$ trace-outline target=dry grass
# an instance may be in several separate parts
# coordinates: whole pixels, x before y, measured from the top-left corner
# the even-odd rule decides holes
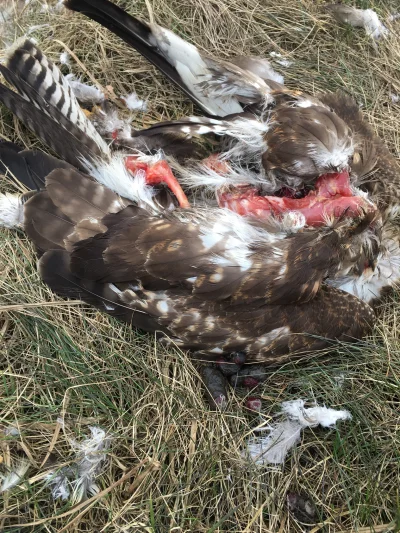
[[[242,461],[239,450],[247,433],[261,420],[245,411],[239,393],[232,395],[226,413],[210,412],[202,396],[197,373],[185,354],[158,346],[151,336],[135,332],[84,306],[60,301],[39,282],[32,248],[22,233],[0,232],[1,306],[0,323],[1,341],[0,425],[16,425],[21,436],[2,438],[0,452],[6,467],[22,448],[32,462],[27,481],[5,495],[0,506],[0,530],[12,532],[165,532],[299,532],[307,529],[286,512],[286,491],[306,491],[316,503],[319,521],[309,528],[312,532],[395,531],[400,507],[398,483],[400,471],[400,341],[397,333],[400,307],[396,297],[383,308],[374,338],[356,347],[343,346],[328,356],[271,371],[263,389],[263,420],[269,421],[281,401],[301,397],[352,411],[353,421],[332,430],[306,430],[303,441],[284,466],[258,469]],[[400,41],[394,37],[374,51],[364,33],[334,24],[321,11],[321,3],[310,0],[155,0],[146,4],[143,0],[119,3],[147,20],[150,3],[154,18],[218,57],[244,53],[266,55],[277,50],[295,63],[288,69],[281,68],[289,85],[311,91],[344,88],[363,104],[367,116],[395,154],[400,154],[400,107],[392,104],[388,93],[400,93]],[[75,52],[88,71],[101,85],[112,85],[116,93],[125,94],[133,89],[150,100],[149,111],[135,119],[138,126],[192,112],[192,105],[134,52],[99,26],[65,12],[40,12],[41,1],[34,0],[17,19],[16,36],[22,35],[31,25],[48,24],[33,33],[46,53],[56,62],[65,45]],[[90,424],[98,424],[113,435],[106,469],[98,482],[103,493],[75,511],[68,503],[53,502],[43,480],[47,468],[40,466],[49,450],[60,465],[72,460],[67,437],[86,435]],[[5,109],[1,109],[0,136],[30,146],[38,144]],[[396,0],[374,4],[383,16],[396,7]],[[74,62],[71,71],[87,77]],[[64,429],[57,422],[58,417],[64,417]],[[361,0],[358,7],[374,7]],[[345,376],[341,387],[337,376]]]

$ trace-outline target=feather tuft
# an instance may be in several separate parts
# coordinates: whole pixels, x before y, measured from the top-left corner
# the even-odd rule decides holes
[[[96,494],[99,490],[98,486],[96,485],[95,480],[100,474],[105,461],[107,452],[110,446],[110,437],[106,435],[105,431],[99,427],[91,426],[89,428],[91,432],[91,436],[80,442],[72,439],[71,444],[77,454],[78,459],[77,466],[77,477],[71,484],[73,488],[72,500],[76,503],[85,499],[90,495]]]
[[[82,82],[81,80],[71,73],[65,77],[73,92],[78,101],[84,104],[99,104],[103,102],[105,98],[103,93],[96,87]]]
[[[340,22],[349,24],[354,27],[359,27],[364,28],[368,36],[375,40],[380,40],[388,35],[388,30],[379,18],[378,14],[372,9],[360,9],[342,4],[332,4],[324,7],[332,14],[334,18]]]
[[[0,225],[10,229],[22,226],[24,218],[24,213],[23,204],[20,195],[7,193],[5,194],[0,194]]]
[[[46,484],[50,489],[54,500],[60,499],[64,501],[69,499],[70,495],[70,490],[68,482],[68,474],[69,469],[62,468],[58,473],[53,471],[46,475],[45,480],[46,480]]]
[[[288,453],[300,440],[302,429],[314,427],[319,425],[325,428],[333,427],[340,420],[349,420],[352,418],[350,413],[345,410],[338,410],[316,405],[310,408],[304,408],[304,400],[299,399],[281,403],[281,414],[285,418],[281,421],[258,431],[268,431],[268,434],[251,438],[247,443],[246,449],[243,453],[244,456],[249,458],[259,465],[272,464],[283,464]]]
[[[147,102],[144,100],[140,99],[136,93],[134,92],[133,92],[125,96],[120,97],[125,103],[126,107],[130,110],[136,111],[140,111],[144,112],[147,111]]]
[[[90,175],[100,183],[123,197],[136,202],[140,207],[149,208],[158,211],[153,199],[155,191],[152,187],[146,184],[144,173],[138,172],[133,177],[127,169],[124,162],[124,156],[118,154],[114,154],[113,158],[109,161],[100,160],[93,162],[85,160],[84,163]]]
[[[28,461],[24,457],[16,467],[3,477],[2,483],[0,489],[0,493],[6,492],[14,487],[19,484],[24,477],[28,470],[30,465]]]

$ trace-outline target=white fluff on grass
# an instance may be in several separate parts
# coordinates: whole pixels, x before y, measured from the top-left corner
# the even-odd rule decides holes
[[[65,51],[60,54],[60,63],[66,65],[66,66],[70,66],[70,59],[71,57],[69,53]]]
[[[279,59],[275,61],[277,63],[284,67],[290,67],[293,63],[294,62],[287,59]]]
[[[81,82],[81,80],[71,73],[66,76],[65,77],[71,87],[72,90],[79,102],[83,103],[92,104],[99,104],[103,102],[105,98],[104,95],[97,87]]]
[[[50,489],[54,500],[59,499],[66,500],[70,497],[70,493],[69,482],[66,469],[62,469],[61,471],[57,472],[53,471],[46,475],[45,479],[47,485]]]
[[[14,487],[19,484],[24,477],[29,468],[30,465],[26,458],[22,458],[18,464],[9,472],[5,475],[0,475],[2,479],[2,483],[0,489],[0,493],[6,492]]]
[[[72,501],[77,502],[87,499],[88,495],[93,495],[99,492],[99,488],[95,482],[96,479],[102,471],[102,467],[106,459],[106,453],[110,446],[110,439],[104,430],[99,427],[90,426],[91,436],[80,442],[72,439],[71,444],[77,454],[77,477],[71,484],[73,488]]]
[[[91,436],[79,441],[75,439],[70,439],[70,444],[76,456],[69,466],[63,468],[59,471],[51,471],[45,478],[47,486],[50,488],[53,499],[59,499],[66,500],[71,498],[72,503],[77,503],[97,493],[100,490],[95,481],[101,473],[105,462],[108,450],[110,446],[110,438],[102,428],[94,426],[90,426]]]
[[[126,107],[130,110],[139,111],[145,112],[147,109],[147,102],[144,100],[140,99],[136,93],[134,92],[133,92],[125,96],[120,97],[125,103]]]
[[[325,428],[333,427],[338,420],[347,420],[351,419],[351,414],[345,410],[338,410],[316,405],[310,408],[304,408],[305,400],[299,399],[282,403],[280,412],[283,416],[283,420],[265,428],[262,428],[257,431],[263,432],[267,431],[269,434],[252,437],[247,443],[243,456],[252,459],[257,465],[276,464],[283,464],[288,453],[300,440],[302,430],[309,427],[315,427],[319,425]]]
[[[336,4],[328,7],[328,10],[330,10],[335,18],[339,21],[349,24],[354,27],[359,27],[364,28],[368,36],[375,40],[378,40],[388,35],[389,31],[379,18],[378,14],[372,9],[358,9],[354,7],[340,4]]]

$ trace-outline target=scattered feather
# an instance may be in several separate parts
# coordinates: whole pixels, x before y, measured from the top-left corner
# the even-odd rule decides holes
[[[290,67],[293,63],[294,62],[287,59],[279,59],[275,61],[277,63],[284,67]]]
[[[10,425],[3,430],[3,433],[5,436],[16,437],[20,435],[20,432],[18,428],[12,425]]]
[[[34,25],[28,28],[27,33],[26,31],[26,36],[30,36],[33,33],[37,31],[41,30],[45,28],[49,28],[51,26],[48,24],[41,24],[37,25]]]
[[[0,493],[6,492],[20,483],[20,482],[24,477],[30,466],[29,462],[23,457],[15,468],[5,475],[2,476],[2,484],[0,488]]]
[[[139,98],[137,94],[134,91],[126,96],[122,96],[121,98],[125,103],[126,107],[131,110],[137,111],[141,111],[145,112],[147,109],[147,102]]]
[[[334,376],[333,377],[334,383],[335,381],[336,388],[340,389],[344,387],[345,383],[346,377],[344,373],[341,373]]]
[[[326,6],[326,8],[333,16],[337,21],[349,24],[354,27],[360,27],[364,28],[368,36],[376,40],[380,39],[387,36],[388,30],[379,18],[378,14],[373,9],[359,9],[342,4],[334,4]]]
[[[70,469],[63,468],[58,472],[50,472],[45,478],[46,484],[50,489],[54,500],[59,499],[66,501],[70,496],[70,491],[68,477],[68,473]]]
[[[70,442],[77,455],[77,478],[71,484],[73,488],[72,501],[77,502],[84,500],[90,495],[96,494],[99,490],[98,486],[96,485],[95,480],[102,471],[102,467],[106,459],[106,453],[110,445],[110,439],[104,430],[98,427],[90,426],[91,436],[78,443],[75,439]]]
[[[71,57],[69,53],[65,51],[60,54],[60,63],[65,65],[70,66],[70,59]]]
[[[57,0],[56,4],[52,6],[44,2],[41,6],[40,12],[45,13],[55,13],[59,12],[64,9],[64,4],[63,0]]]
[[[390,93],[390,96],[392,103],[399,103],[400,99],[400,95],[392,93]]]
[[[103,93],[97,88],[91,85],[81,82],[81,80],[71,73],[66,76],[66,78],[74,93],[79,102],[85,104],[99,104],[103,102],[105,98]]]
[[[106,110],[96,109],[90,118],[98,132],[105,137],[111,137],[114,139],[118,138],[120,140],[127,139],[131,139],[132,135],[131,118],[120,118],[118,111],[114,106]]]
[[[257,465],[264,465],[269,463],[276,464],[283,464],[288,453],[300,440],[302,430],[308,427],[315,427],[319,425],[326,428],[333,427],[338,420],[346,420],[351,419],[351,415],[348,411],[331,409],[324,406],[316,406],[309,408],[304,407],[304,400],[299,399],[294,401],[283,402],[281,406],[281,413],[284,417],[282,421],[261,429],[259,431],[268,431],[268,434],[251,438],[248,442],[243,456],[251,458]]]
[[[23,204],[21,200],[20,195],[16,194],[7,193],[3,194],[0,194],[0,226],[3,226],[7,228],[14,228],[20,226],[23,222],[24,213],[23,208]]]

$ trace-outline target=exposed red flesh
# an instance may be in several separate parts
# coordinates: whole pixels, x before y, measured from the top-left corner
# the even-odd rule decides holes
[[[252,187],[238,187],[234,189],[218,191],[218,205],[234,211],[241,215],[252,215],[258,218],[267,218],[272,215],[279,219],[285,212],[295,211],[303,214],[308,225],[313,226],[324,225],[326,216],[338,218],[342,216],[355,217],[375,211],[375,206],[363,197],[353,196],[350,186],[348,171],[333,173],[322,176],[315,182],[315,190],[310,191],[307,196],[299,199],[291,197],[260,196],[258,190]]]
[[[212,154],[208,157],[202,160],[202,164],[214,171],[222,175],[228,172],[231,168],[228,162],[219,158],[220,154],[216,153],[215,153],[213,154]]]
[[[145,179],[147,184],[152,185],[165,184],[175,195],[181,208],[190,208],[190,203],[168,164],[165,160],[160,160],[153,164],[146,163],[142,161],[139,161],[137,156],[127,156],[125,159],[125,167],[134,174],[138,171],[143,171],[145,174]]]
[[[262,403],[260,398],[255,397],[251,396],[252,397],[248,397],[245,404],[248,409],[253,411],[260,412],[262,407]]]

